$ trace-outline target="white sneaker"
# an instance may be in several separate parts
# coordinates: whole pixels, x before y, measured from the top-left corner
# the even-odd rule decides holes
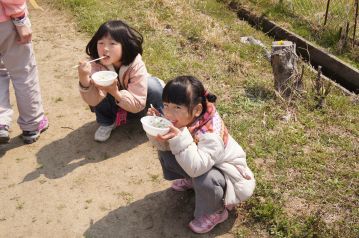
[[[100,125],[100,127],[96,130],[94,138],[96,140],[94,141],[103,142],[109,139],[111,134],[112,130],[115,129],[116,125],[114,122],[112,125],[106,126]]]

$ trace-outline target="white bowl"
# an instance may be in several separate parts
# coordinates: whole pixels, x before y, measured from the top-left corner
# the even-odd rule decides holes
[[[93,79],[96,84],[103,86],[108,86],[112,84],[117,78],[117,73],[112,71],[99,71],[92,74],[91,78]]]
[[[141,122],[144,130],[150,135],[152,136],[163,135],[169,132],[169,126],[173,124],[168,120],[165,118],[157,116],[146,116],[141,118]]]

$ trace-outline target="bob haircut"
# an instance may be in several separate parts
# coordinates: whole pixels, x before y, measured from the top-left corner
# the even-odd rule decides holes
[[[188,111],[191,115],[195,106],[199,103],[201,103],[203,109],[201,115],[205,113],[207,109],[207,100],[210,102],[215,102],[217,97],[213,94],[206,92],[203,85],[201,81],[196,78],[192,76],[178,76],[167,83],[163,90],[162,99],[163,102],[176,104],[188,107]]]
[[[89,42],[86,47],[86,54],[90,56],[92,59],[99,58],[97,47],[97,42],[105,36],[110,35],[112,39],[118,42],[122,45],[122,56],[121,61],[123,65],[128,65],[133,62],[137,55],[140,54],[142,55],[143,51],[142,47],[143,41],[143,37],[138,31],[133,28],[129,26],[124,22],[120,20],[111,20],[102,24]]]

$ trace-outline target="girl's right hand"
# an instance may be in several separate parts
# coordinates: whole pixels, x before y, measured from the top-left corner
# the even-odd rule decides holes
[[[161,116],[160,112],[156,109],[154,107],[150,107],[149,109],[148,107],[147,115],[152,116]]]
[[[181,132],[181,130],[172,125],[168,128],[170,128],[169,132],[167,134],[163,135],[157,135],[156,139],[161,142],[167,141],[180,134]]]
[[[79,62],[78,70],[80,83],[85,86],[88,86],[90,83],[90,77],[91,71],[92,69],[91,64],[88,63],[84,60],[83,60]]]
[[[79,74],[85,76],[89,76],[91,74],[91,70],[92,68],[90,63],[86,63],[88,62],[85,60],[81,60],[79,63],[78,70]]]

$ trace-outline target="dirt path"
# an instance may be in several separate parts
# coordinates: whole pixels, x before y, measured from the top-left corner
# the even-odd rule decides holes
[[[71,70],[71,66],[84,56],[83,50],[89,38],[77,32],[70,16],[62,17],[59,11],[44,6],[45,12],[30,10],[34,33],[34,46],[39,70],[44,106],[50,121],[50,129],[42,135],[37,143],[30,145],[24,145],[19,136],[21,132],[16,123],[17,111],[14,116],[10,144],[0,146],[0,237],[155,237],[233,237],[229,232],[235,221],[235,214],[231,215],[229,221],[216,228],[211,234],[201,236],[195,235],[187,229],[187,223],[191,220],[194,202],[193,192],[177,193],[168,188],[170,183],[162,179],[162,171],[154,149],[150,146],[139,124],[133,124],[116,129],[108,143],[100,144],[93,141],[93,135],[97,127],[94,116],[78,94],[76,70]],[[12,103],[16,112],[16,101],[12,96]]]

